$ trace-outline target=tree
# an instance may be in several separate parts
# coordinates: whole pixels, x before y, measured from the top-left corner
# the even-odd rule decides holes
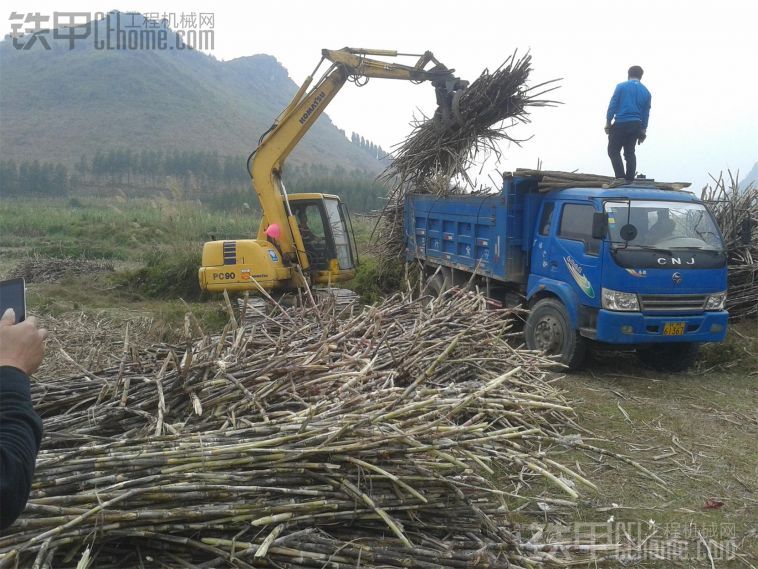
[[[18,184],[18,169],[14,160],[8,160],[0,162],[0,197],[4,195],[12,195],[18,193],[19,189]]]

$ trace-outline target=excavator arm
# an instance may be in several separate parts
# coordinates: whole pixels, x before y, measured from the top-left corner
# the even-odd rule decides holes
[[[299,264],[303,271],[307,271],[309,264],[296,218],[292,214],[282,178],[283,165],[287,157],[349,79],[357,80],[375,78],[404,80],[418,82],[431,81],[437,92],[437,101],[440,106],[449,107],[453,93],[464,88],[467,84],[453,75],[453,70],[446,68],[429,52],[422,54],[414,66],[405,65],[371,59],[366,56],[379,56],[394,57],[401,56],[396,51],[344,48],[339,50],[322,50],[322,59],[314,72],[307,77],[292,100],[262,137],[254,154],[251,173],[254,187],[263,211],[261,233],[271,224],[278,223],[282,230],[278,243],[281,253],[287,261]],[[312,86],[315,73],[325,60],[332,63],[316,84]],[[449,116],[450,108],[444,108],[443,114]],[[425,69],[429,63],[435,64],[429,69]]]

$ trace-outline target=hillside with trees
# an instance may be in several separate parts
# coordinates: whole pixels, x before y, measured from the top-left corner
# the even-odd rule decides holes
[[[38,44],[29,50],[15,49],[9,37],[0,42],[0,106],[3,110],[0,138],[3,160],[53,162],[72,167],[85,155],[91,158],[98,152],[129,148],[135,153],[150,152],[214,152],[221,156],[236,156],[254,149],[259,138],[294,95],[298,87],[286,70],[272,55],[259,54],[223,62],[193,49],[171,50],[148,49],[118,50],[95,49],[92,39],[77,41],[71,50],[68,41],[48,35],[49,51]],[[383,168],[376,155],[352,141],[323,114],[293,153],[289,161],[294,165],[315,164],[376,174]],[[103,28],[102,20],[91,24]]]

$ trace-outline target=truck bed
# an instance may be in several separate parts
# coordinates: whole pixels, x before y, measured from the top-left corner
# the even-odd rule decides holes
[[[404,212],[406,232],[406,254],[409,261],[418,259],[430,264],[455,268],[506,282],[524,283],[528,273],[528,251],[533,223],[525,223],[524,220],[534,220],[540,197],[537,191],[536,180],[521,180],[517,183],[507,184],[501,193],[489,195],[455,195],[439,196],[428,194],[412,194],[406,197]]]

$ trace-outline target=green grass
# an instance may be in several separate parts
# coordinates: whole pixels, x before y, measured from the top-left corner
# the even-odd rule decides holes
[[[17,253],[32,250],[44,255],[129,260],[139,260],[146,254],[164,246],[174,246],[178,244],[195,243],[199,246],[213,235],[217,238],[250,237],[257,233],[258,216],[248,210],[233,212],[218,212],[189,201],[176,200],[115,197],[111,199],[95,198],[77,198],[74,205],[67,199],[3,199],[0,203],[0,248],[15,249]]]

